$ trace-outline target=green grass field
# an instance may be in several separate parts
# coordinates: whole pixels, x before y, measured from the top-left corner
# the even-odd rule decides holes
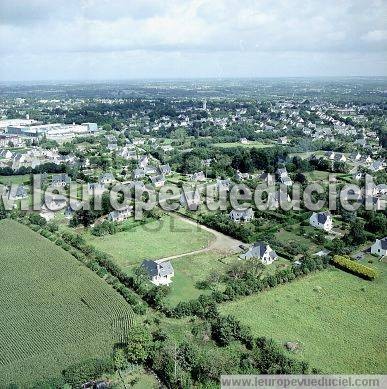
[[[179,220],[171,216],[166,216],[161,219],[146,224],[137,226],[130,230],[111,235],[101,237],[97,237],[90,235],[85,235],[86,239],[97,248],[113,256],[119,266],[125,266],[137,265],[145,259],[157,259],[198,250],[208,246],[209,242],[213,239],[213,235],[195,226]]]
[[[0,184],[9,185],[13,185],[11,184],[18,185],[25,184],[29,184],[30,180],[30,175],[28,174],[24,175],[20,175],[6,176],[0,176]]]
[[[220,309],[221,313],[234,315],[245,324],[251,327],[255,335],[271,337],[282,344],[287,341],[298,341],[302,347],[297,356],[324,372],[331,373],[387,373],[387,291],[386,287],[387,277],[387,265],[383,263],[372,264],[382,272],[381,277],[373,283],[336,269],[322,271],[285,285],[279,286],[272,290],[225,304]]]
[[[123,298],[102,280],[65,251],[25,226],[10,220],[0,221],[0,246],[2,254],[0,264],[0,313],[0,387],[4,387],[13,382],[23,385],[54,376],[59,376],[61,371],[69,365],[91,357],[102,357],[110,354],[115,343],[121,341],[126,329],[133,319],[132,311]]]
[[[181,301],[185,301],[196,298],[201,294],[205,294],[210,292],[210,290],[203,290],[196,288],[196,282],[205,280],[209,276],[211,272],[218,272],[220,275],[224,273],[228,265],[239,260],[235,257],[237,256],[225,258],[223,255],[213,251],[209,251],[198,254],[177,258],[171,261],[174,269],[175,275],[172,280],[170,295],[167,296],[166,300],[172,307]]]

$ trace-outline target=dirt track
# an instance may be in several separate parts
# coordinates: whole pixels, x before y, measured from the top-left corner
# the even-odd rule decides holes
[[[228,254],[238,253],[242,250],[238,247],[244,243],[232,238],[217,231],[206,226],[200,224],[190,219],[177,214],[173,214],[173,216],[186,223],[193,225],[210,233],[214,236],[214,240],[205,248],[185,253],[167,257],[157,260],[157,262],[162,262],[186,256],[193,255],[201,253],[212,250],[217,251]]]

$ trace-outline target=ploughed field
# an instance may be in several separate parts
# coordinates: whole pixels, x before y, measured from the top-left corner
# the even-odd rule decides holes
[[[88,358],[108,356],[112,351],[113,345],[124,339],[126,330],[133,320],[132,311],[122,297],[100,278],[81,264],[67,252],[23,225],[11,220],[2,220],[0,224],[0,249],[1,253],[0,270],[0,350],[0,388],[12,383],[24,385],[48,378],[60,376],[60,372],[70,365]]]

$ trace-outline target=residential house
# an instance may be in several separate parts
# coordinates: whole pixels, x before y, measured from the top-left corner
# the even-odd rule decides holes
[[[334,160],[337,162],[346,162],[346,158],[344,154],[340,153],[336,153],[334,157]]]
[[[383,170],[384,166],[384,161],[382,160],[377,160],[372,163],[369,168],[372,172],[376,172],[382,170]]]
[[[352,161],[360,161],[362,157],[362,156],[359,152],[355,152],[355,153],[350,154],[349,159]]]
[[[52,177],[52,187],[63,187],[70,184],[71,180],[71,179],[67,174],[63,173],[61,174],[54,174]]]
[[[139,160],[139,166],[140,168],[144,168],[148,165],[149,161],[148,157],[145,155],[143,156],[141,156]]]
[[[174,270],[172,265],[170,261],[160,262],[155,261],[151,260],[144,260],[141,266],[146,272],[151,282],[157,286],[162,285],[168,285],[172,282],[172,278],[174,275]]]
[[[115,180],[115,178],[113,174],[111,173],[104,173],[100,175],[99,179],[99,183],[105,185],[113,183]]]
[[[287,186],[291,186],[293,183],[289,176],[287,171],[286,168],[278,168],[276,172],[277,176],[278,176],[279,182]]]
[[[205,181],[206,179],[204,174],[203,171],[198,171],[200,172],[196,172],[191,175],[190,174],[190,178],[194,181]]]
[[[235,176],[236,179],[242,181],[242,180],[249,179],[250,177],[249,173],[243,173],[238,170],[237,169]]]
[[[235,222],[239,223],[240,222],[250,222],[254,217],[254,213],[251,207],[247,209],[243,210],[232,210],[229,214],[229,218]]]
[[[267,185],[268,186],[273,185],[275,182],[275,178],[273,174],[263,172],[259,177],[260,180],[264,181]]]
[[[87,186],[87,190],[89,195],[101,195],[105,190],[105,184],[101,183],[88,183]]]
[[[156,175],[158,176],[154,176],[150,177],[152,184],[157,188],[161,187],[165,185],[165,177],[162,175]]]
[[[146,166],[144,169],[146,175],[153,175],[158,174],[158,169],[154,166]]]
[[[44,206],[50,211],[56,211],[61,210],[66,207],[67,203],[67,200],[65,196],[59,195],[52,195],[45,197],[45,199]]]
[[[168,175],[172,173],[171,168],[169,164],[164,164],[166,165],[160,165],[159,168],[160,174],[164,175],[164,176]]]
[[[229,191],[231,186],[231,181],[229,179],[225,179],[223,180],[218,178],[217,181],[217,187],[219,191],[226,190],[224,191]]]
[[[381,239],[376,239],[375,243],[371,246],[371,254],[380,255],[378,256],[383,256],[387,255],[387,237],[385,237]]]
[[[115,210],[109,213],[108,218],[109,221],[117,222],[121,222],[127,219],[131,216],[132,216],[133,211],[133,207],[131,206],[126,206],[122,208],[121,209]]]
[[[133,177],[135,180],[140,179],[145,177],[145,170],[143,169],[137,168],[139,169],[134,169],[133,174],[132,172]]]
[[[268,244],[261,242],[257,242],[244,254],[240,255],[240,259],[260,259],[263,264],[266,265],[272,264],[277,258],[278,260],[278,256],[275,252]]]
[[[332,230],[333,224],[332,216],[331,216],[329,212],[319,212],[317,213],[313,212],[313,213],[309,220],[311,226],[322,229],[328,232]]]
[[[13,157],[13,153],[11,151],[4,149],[2,150],[0,150],[0,159],[5,159],[9,160]]]
[[[17,200],[25,198],[28,196],[25,188],[24,185],[20,185],[14,186],[16,185],[11,185],[11,186],[8,190],[9,199],[12,200]]]

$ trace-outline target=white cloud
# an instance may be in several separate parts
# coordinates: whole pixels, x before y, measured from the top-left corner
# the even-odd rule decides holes
[[[258,2],[253,0],[164,0],[66,0],[51,1],[47,0],[1,0],[0,5],[0,52],[8,58],[9,67],[3,62],[0,66],[1,77],[24,56],[29,58],[30,69],[38,67],[40,58],[45,60],[46,68],[44,75],[57,75],[59,68],[66,75],[71,68],[75,75],[83,72],[76,70],[92,61],[96,73],[100,74],[106,60],[116,71],[116,76],[122,78],[124,71],[123,64],[134,63],[143,68],[137,70],[138,75],[148,68],[138,61],[146,58],[149,63],[156,63],[162,69],[169,69],[181,63],[181,70],[191,74],[208,72],[208,76],[214,75],[215,69],[227,69],[227,63],[216,61],[224,61],[232,63],[235,74],[252,71],[254,60],[261,72],[277,69],[279,73],[298,68],[305,72],[307,66],[315,68],[315,75],[333,72],[332,65],[325,63],[324,68],[313,59],[322,56],[337,64],[344,53],[348,53],[348,57],[357,58],[354,62],[362,65],[358,72],[381,72],[377,64],[386,60],[386,33],[385,26],[387,3],[382,0],[368,0],[366,10],[362,0],[323,1],[313,0],[263,0]],[[32,73],[25,64],[25,74]],[[166,70],[160,71],[159,76],[166,74]],[[31,66],[33,61],[38,61],[37,66]],[[367,59],[373,57],[373,62],[367,63]],[[281,64],[272,63],[280,58]],[[354,71],[353,66],[347,71]]]

